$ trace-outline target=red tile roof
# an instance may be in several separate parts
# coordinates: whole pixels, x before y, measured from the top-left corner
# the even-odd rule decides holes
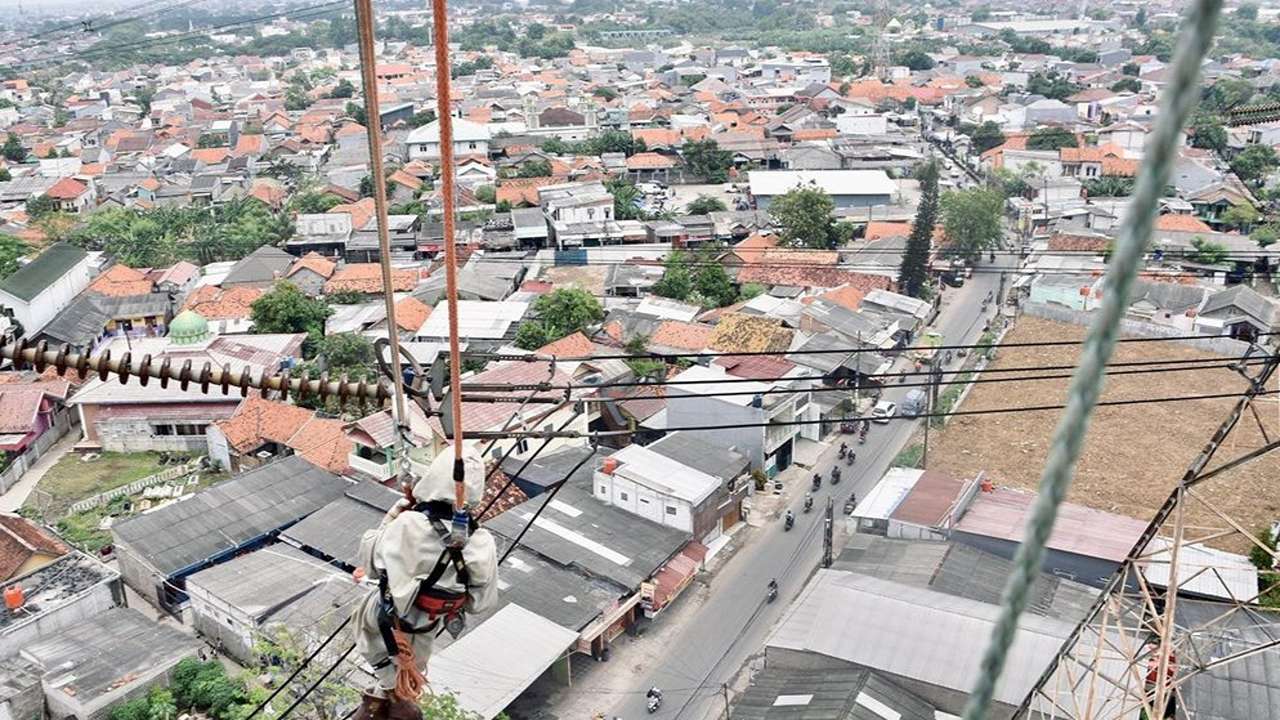
[[[893,286],[891,279],[885,276],[865,274],[826,266],[803,267],[797,266],[780,267],[762,264],[744,266],[739,272],[738,279],[739,283],[748,283],[752,282],[769,285],[783,285],[799,287],[832,288],[847,284],[852,284],[862,290],[882,289],[891,290]]]
[[[53,559],[64,555],[69,552],[68,548],[56,538],[48,534],[33,523],[17,515],[1,514],[0,519],[0,580],[8,581],[35,555],[46,555]]]
[[[417,332],[423,325],[432,313],[432,307],[413,297],[408,295],[395,304],[396,316],[396,324],[402,330],[410,332]]]
[[[336,268],[336,263],[313,251],[296,260],[286,274],[287,278],[302,270],[307,269],[326,279],[331,277]]]
[[[1162,214],[1156,220],[1154,229],[1167,232],[1191,232],[1212,233],[1212,228],[1197,218],[1191,215],[1175,214]]]
[[[852,285],[846,285],[828,291],[819,296],[823,299],[851,310],[856,311],[867,292]]]
[[[240,404],[231,418],[214,423],[227,439],[229,446],[238,453],[248,453],[268,442],[286,446],[313,464],[336,473],[342,473],[348,469],[347,458],[354,444],[346,437],[343,421],[333,419],[317,418],[314,412],[290,404],[264,399],[255,395],[248,395]]]
[[[45,191],[45,195],[56,200],[73,200],[79,197],[88,190],[87,184],[70,177],[66,177],[59,180]]]
[[[150,294],[153,289],[153,283],[146,273],[118,263],[101,274],[88,286],[88,290],[101,295],[113,297],[123,297]]]
[[[251,316],[251,304],[263,294],[262,290],[249,287],[238,287],[223,289],[212,286],[202,286],[188,296],[183,309],[192,310],[209,320],[247,319]]]
[[[536,350],[537,354],[545,356],[561,356],[565,357],[588,356],[592,354],[594,346],[586,335],[579,331],[542,346]]]
[[[714,359],[714,363],[724,368],[728,374],[743,378],[766,380],[782,377],[795,368],[795,364],[776,356],[725,356]]]
[[[659,324],[648,340],[655,345],[677,349],[702,351],[710,345],[715,331],[715,327],[699,323],[694,323],[668,320]]]
[[[876,240],[889,237],[907,237],[910,233],[912,223],[906,222],[871,221],[867,224],[864,237],[868,240]]]
[[[626,166],[628,170],[637,170],[667,169],[675,167],[675,162],[672,158],[653,152],[645,152],[635,154],[626,159]]]
[[[1047,248],[1051,252],[1070,252],[1074,251],[1093,252],[1104,252],[1111,239],[1104,236],[1071,234],[1067,233],[1056,233],[1049,238]]]
[[[383,292],[381,269],[378,263],[354,263],[345,266],[335,271],[324,287],[325,294],[351,291],[369,294],[379,294]],[[417,273],[412,270],[392,270],[392,292],[405,292],[413,290],[417,285]]]

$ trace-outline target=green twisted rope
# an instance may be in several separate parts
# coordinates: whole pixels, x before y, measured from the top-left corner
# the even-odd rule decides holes
[[[981,663],[981,669],[964,712],[963,720],[983,720],[1015,637],[1018,619],[1027,605],[1030,588],[1039,573],[1046,544],[1070,484],[1091,415],[1101,391],[1106,365],[1113,351],[1134,279],[1137,275],[1151,235],[1158,203],[1177,155],[1181,130],[1199,99],[1198,81],[1201,63],[1211,46],[1223,0],[1197,0],[1187,17],[1180,35],[1173,67],[1173,83],[1164,94],[1155,130],[1148,147],[1126,221],[1106,273],[1102,307],[1088,334],[1040,484],[1040,492],[1033,505],[1023,541],[1015,557],[1013,569],[1003,593],[1002,610]]]

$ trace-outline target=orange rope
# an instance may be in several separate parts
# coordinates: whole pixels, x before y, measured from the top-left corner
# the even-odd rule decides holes
[[[397,654],[394,661],[397,665],[396,681],[394,691],[395,695],[405,701],[415,702],[422,696],[426,683],[426,678],[418,668],[415,655],[410,637],[397,626],[393,626],[392,631],[397,649]]]
[[[455,233],[455,216],[454,159],[451,92],[451,69],[448,48],[448,18],[445,0],[432,0],[433,41],[436,66],[437,108],[440,136],[441,184],[446,283],[448,301],[449,351],[451,372],[450,383],[453,423],[453,439],[456,462],[461,463],[463,457],[462,400],[460,377],[462,372],[458,331],[458,302]],[[466,504],[465,488],[460,472],[455,478],[455,506],[461,508]]]

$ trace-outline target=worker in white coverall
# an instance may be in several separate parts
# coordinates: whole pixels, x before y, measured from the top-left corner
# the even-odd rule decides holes
[[[412,503],[404,498],[388,512],[379,527],[364,534],[358,559],[357,577],[362,574],[375,587],[355,611],[358,650],[375,670],[376,686],[366,692],[354,720],[416,720],[423,717],[415,701],[396,691],[400,657],[396,652],[396,637],[412,647],[412,664],[425,675],[434,637],[442,626],[456,630],[466,613],[482,612],[494,605],[497,594],[497,551],[493,535],[472,523],[464,544],[449,540],[455,500],[454,454],[451,449],[441,453],[428,467],[413,463]],[[470,509],[482,499],[486,469],[480,453],[468,449],[463,456],[465,496]]]

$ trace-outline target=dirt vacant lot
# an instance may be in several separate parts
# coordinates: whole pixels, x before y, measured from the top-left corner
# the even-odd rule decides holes
[[[1149,519],[1234,404],[1231,398],[1104,407],[1095,411],[1068,501],[1145,520]],[[1048,453],[1050,439],[1062,411],[1049,411],[954,417],[943,431],[936,434],[929,455],[929,468],[970,476],[983,469],[1000,485],[1035,489]],[[1217,507],[1254,532],[1280,517],[1280,450],[1199,485]],[[1233,369],[1217,368],[1177,372],[1152,372],[1108,377],[1102,401],[1242,392],[1247,383]],[[1064,403],[1069,380],[979,383],[958,410],[965,411]],[[1112,361],[1167,361],[1199,358],[1233,360],[1174,342],[1120,343]],[[1079,346],[1029,348],[1001,347],[993,368],[1075,364]],[[1006,337],[1006,343],[1083,339],[1084,328],[1024,316]],[[1247,413],[1209,467],[1261,446],[1264,442],[1254,417]],[[1227,526],[1202,504],[1194,501],[1185,506],[1187,525],[1224,530]],[[1280,434],[1280,408],[1274,395],[1258,399],[1257,408],[1271,439]],[[1236,536],[1213,544],[1240,552],[1247,551],[1247,540]],[[1014,377],[992,373],[983,377]]]

